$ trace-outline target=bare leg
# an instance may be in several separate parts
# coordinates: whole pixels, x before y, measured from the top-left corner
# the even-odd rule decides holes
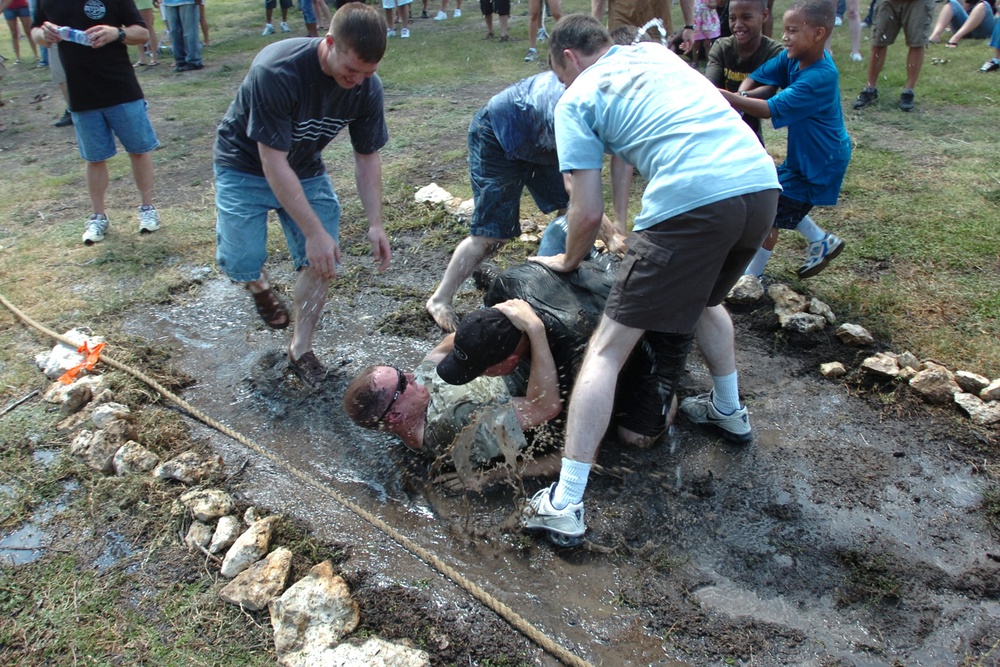
[[[209,33],[209,26],[207,21],[205,3],[201,2],[199,5],[200,25],[203,37],[202,41],[204,46],[210,46]]]
[[[969,13],[968,19],[962,25],[953,35],[950,41],[954,43],[958,43],[962,39],[968,35],[980,25],[985,17],[986,8],[982,3],[978,3]]]
[[[529,0],[529,48],[533,49],[536,48],[538,30],[541,25],[541,5],[544,0]]]
[[[911,47],[908,52],[907,57],[907,89],[913,90],[918,80],[924,59],[925,47]]]
[[[147,206],[152,205],[153,183],[153,165],[150,152],[141,154],[129,154],[134,179],[140,194],[143,206]]]
[[[13,48],[15,56],[15,61],[20,61],[20,48],[18,28],[16,19],[12,20],[8,20],[7,22],[11,35]]]
[[[289,349],[294,359],[298,359],[312,348],[312,339],[315,328],[319,321],[325,304],[327,291],[331,281],[324,279],[313,269],[305,266],[300,272],[294,291],[294,326],[293,339]]]
[[[709,368],[711,375],[716,376],[728,375],[736,371],[735,344],[734,329],[731,317],[723,305],[705,308],[696,328],[696,339]]]
[[[499,20],[501,33],[501,37],[508,37],[508,25],[509,15],[500,15]]]
[[[493,14],[488,14],[484,16],[484,20],[486,25],[488,34],[489,36],[493,35]]]
[[[851,55],[860,54],[861,22],[859,7],[859,0],[847,0],[846,6],[847,8],[847,18],[851,48]]]
[[[868,65],[867,82],[868,87],[873,88],[877,88],[878,79],[884,65],[887,52],[887,46],[873,46],[871,52],[871,58]]]
[[[36,60],[36,62],[39,58],[38,45],[30,38],[31,34],[31,17],[20,17],[20,21],[28,42]]]
[[[104,214],[105,212],[104,202],[109,180],[109,173],[106,161],[99,162],[87,162],[86,171],[86,180],[89,194],[92,206],[93,213]]]
[[[476,267],[508,240],[476,236],[470,236],[463,240],[455,250],[440,284],[426,303],[427,310],[439,327],[446,331],[455,331],[458,323],[452,304],[454,295],[460,285],[471,276]]]
[[[942,7],[934,28],[928,40],[933,43],[938,43],[942,34],[949,25],[953,15],[953,11],[948,3],[945,3]]]

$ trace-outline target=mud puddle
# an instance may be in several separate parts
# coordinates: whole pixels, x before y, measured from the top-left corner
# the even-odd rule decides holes
[[[340,412],[341,393],[354,374],[369,364],[386,362],[411,369],[432,346],[431,331],[411,337],[376,333],[377,321],[410,305],[371,288],[352,295],[334,290],[314,347],[333,372],[321,390],[308,391],[288,371],[283,357],[288,335],[260,327],[249,297],[226,280],[214,277],[176,303],[131,313],[125,318],[128,332],[174,349],[173,363],[198,381],[183,393],[187,401],[381,516],[581,656],[603,665],[748,664],[941,665],[979,656],[985,664],[997,664],[1000,638],[1000,546],[978,511],[985,488],[967,454],[975,438],[947,416],[915,408],[916,416],[896,417],[842,385],[821,379],[815,363],[847,354],[835,340],[817,339],[787,354],[774,348],[775,333],[751,313],[736,316],[742,389],[757,435],[751,447],[736,448],[689,424],[679,423],[672,438],[647,452],[605,445],[598,462],[610,472],[592,476],[587,493],[588,536],[600,549],[563,552],[505,529],[524,495],[506,486],[483,494],[449,495],[425,486],[409,454],[389,437],[355,428]],[[240,474],[239,490],[247,500],[307,521],[319,537],[356,545],[346,566],[378,573],[382,581],[429,589],[439,605],[468,605],[463,593],[335,503],[224,436],[196,427]],[[389,275],[383,280],[430,292],[437,267],[418,273]],[[692,356],[686,394],[708,389],[708,372]],[[526,479],[523,491],[530,495],[545,482]],[[552,664],[539,651],[538,664]]]

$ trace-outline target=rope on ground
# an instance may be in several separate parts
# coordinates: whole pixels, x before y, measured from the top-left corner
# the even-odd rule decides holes
[[[102,354],[100,361],[145,383],[194,418],[237,441],[270,461],[301,481],[308,484],[375,527],[403,548],[436,570],[496,613],[508,623],[544,650],[565,664],[574,667],[593,667],[590,663],[568,651],[530,623],[507,605],[473,582],[428,550],[407,537],[383,520],[349,499],[255,443],[242,434],[219,422],[200,411],[144,373],[106,355]],[[77,343],[49,329],[25,314],[0,294],[0,302],[22,322],[42,333],[75,349]]]

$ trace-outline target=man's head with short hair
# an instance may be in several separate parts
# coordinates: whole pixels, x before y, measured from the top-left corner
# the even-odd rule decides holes
[[[455,333],[453,350],[437,365],[437,373],[445,382],[456,385],[465,384],[482,375],[489,369],[503,362],[516,353],[524,334],[501,312],[494,308],[483,308],[463,317]]]
[[[353,51],[358,58],[364,62],[371,64],[379,63],[385,54],[387,41],[387,26],[383,13],[373,6],[357,2],[349,2],[338,9],[333,16],[329,30],[337,48]]]
[[[566,49],[574,50],[585,56],[590,56],[612,45],[611,36],[601,22],[589,15],[583,14],[572,14],[563,17],[557,24],[549,38],[549,56],[550,62],[561,68],[566,65],[563,53]]]
[[[835,13],[833,4],[827,0],[796,0],[786,11],[800,13],[806,23],[814,27],[825,28],[828,36],[832,30],[835,22]]]
[[[371,429],[379,429],[392,406],[394,393],[399,391],[399,386],[396,382],[400,372],[392,366],[369,366],[356,376],[347,387],[343,400],[343,407],[350,419],[360,426]]]

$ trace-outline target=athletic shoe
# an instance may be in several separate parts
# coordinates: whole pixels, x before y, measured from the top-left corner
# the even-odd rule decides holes
[[[996,59],[992,59],[987,61],[982,66],[979,71],[984,73],[988,72],[992,72],[1000,70],[1000,63]]]
[[[551,494],[557,484],[553,483],[550,487],[539,490],[531,499],[523,511],[521,518],[522,525],[526,530],[539,531],[545,531],[546,537],[556,545],[566,547],[576,546],[582,543],[586,528],[584,521],[584,508],[583,503],[574,503],[561,510],[555,509],[551,503]]]
[[[901,93],[898,107],[901,111],[908,112],[912,111],[915,107],[914,99],[915,95],[913,91],[905,91]]]
[[[410,37],[410,32],[408,28],[402,28],[400,32],[400,38],[402,39],[406,39]]]
[[[149,206],[141,206],[139,209],[139,230],[140,234],[151,233],[159,229],[160,224],[157,209],[151,205]]]
[[[265,26],[261,36],[265,36],[274,34],[275,32],[274,26],[268,22]]]
[[[397,34],[395,30],[390,28],[388,29],[387,30],[387,38],[395,37]]]
[[[878,93],[877,88],[871,87],[865,87],[858,96],[856,100],[853,104],[853,108],[857,110],[862,109],[876,102],[878,98]]]
[[[531,62],[537,60],[538,56],[536,48],[529,48],[529,49],[524,59],[525,62]]]
[[[72,116],[69,110],[65,110],[63,116],[57,121],[54,124],[55,127],[65,127],[73,125],[73,121]]]
[[[548,38],[548,34],[544,26],[543,26],[538,29],[536,36],[536,42],[543,42]]]
[[[291,32],[291,30],[287,23],[288,22],[281,22],[280,26],[281,32],[286,33]]]
[[[453,12],[453,17],[455,18],[459,18],[463,15],[460,9],[456,8]]]
[[[812,277],[824,269],[831,260],[837,257],[846,245],[844,241],[832,234],[828,233],[822,240],[810,243],[808,248],[805,262],[797,270],[798,278],[803,279]]]
[[[834,26],[837,27],[841,26],[843,22],[842,17],[839,16],[835,16]]]
[[[447,19],[448,17],[445,11],[439,11],[433,20],[436,21],[443,21]]]
[[[850,57],[851,61],[856,62],[861,62],[863,61],[863,57],[861,53],[857,52],[853,52]]]
[[[105,214],[92,214],[86,224],[85,231],[82,238],[83,242],[89,246],[103,241],[110,223]]]
[[[747,408],[743,406],[729,415],[722,414],[714,405],[714,389],[708,393],[684,399],[680,404],[679,410],[691,422],[702,425],[711,425],[717,427],[725,439],[735,443],[748,443],[752,437]]]
[[[426,10],[423,10],[421,13],[421,19],[428,19],[429,17],[428,12],[427,14]]]

